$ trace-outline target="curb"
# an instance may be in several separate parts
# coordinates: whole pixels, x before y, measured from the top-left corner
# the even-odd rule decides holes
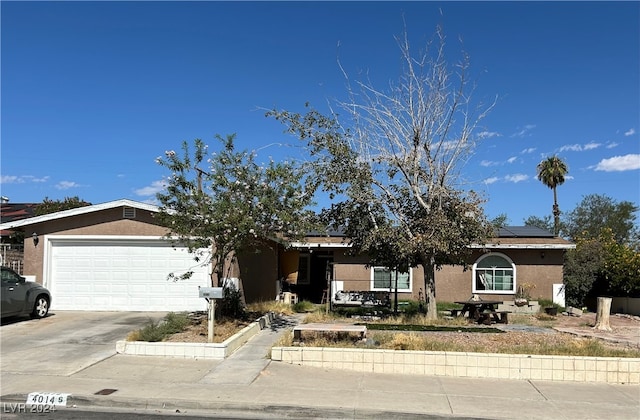
[[[179,400],[168,402],[151,399],[135,399],[123,397],[111,397],[106,399],[93,396],[75,396],[69,395],[66,406],[57,407],[58,410],[75,410],[108,408],[112,410],[123,409],[152,410],[156,411],[164,410],[168,414],[188,414],[189,410],[204,411],[214,411],[219,416],[227,414],[236,418],[280,419],[284,418],[295,419],[343,419],[348,411],[348,418],[357,419],[381,418],[406,419],[439,419],[453,417],[460,420],[483,419],[490,419],[494,417],[462,417],[449,413],[401,412],[349,407],[339,408],[294,405],[262,404],[196,401],[192,400]],[[0,397],[0,404],[19,403],[25,403],[27,396],[23,394],[11,394]],[[256,413],[261,414],[256,417]]]
[[[269,312],[221,343],[195,343],[161,342],[127,341],[121,340],[116,343],[116,353],[121,354],[145,356],[154,356],[180,358],[222,360],[228,357],[243,345],[251,338],[256,335],[263,329],[271,325],[276,318],[276,316],[273,312]]]

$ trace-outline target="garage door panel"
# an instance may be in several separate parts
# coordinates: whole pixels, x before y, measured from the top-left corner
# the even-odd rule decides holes
[[[52,309],[77,310],[102,310],[167,311],[206,310],[206,301],[198,297],[197,286],[209,286],[208,268],[195,265],[192,254],[183,249],[174,250],[165,240],[128,240],[123,244],[114,244],[108,241],[75,241],[71,243],[62,241],[53,241],[49,258],[50,270],[50,278],[48,283],[54,297]],[[192,278],[184,281],[174,282],[166,279],[170,272],[181,274],[188,270],[196,271]]]

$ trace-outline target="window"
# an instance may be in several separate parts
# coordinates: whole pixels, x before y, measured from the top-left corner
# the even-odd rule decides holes
[[[371,290],[385,290],[383,291],[395,290],[396,271],[383,267],[373,267],[372,269]],[[411,292],[412,290],[411,283],[412,277],[410,273],[398,273],[397,277],[398,291],[403,292]]]
[[[490,293],[515,293],[515,286],[516,268],[512,261],[504,255],[496,253],[491,253],[479,258],[473,266],[473,292]]]

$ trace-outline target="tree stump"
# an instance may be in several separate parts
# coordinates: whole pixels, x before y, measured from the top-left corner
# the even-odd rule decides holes
[[[598,297],[597,302],[596,323],[594,327],[597,330],[611,331],[610,322],[610,313],[612,298],[604,297]]]

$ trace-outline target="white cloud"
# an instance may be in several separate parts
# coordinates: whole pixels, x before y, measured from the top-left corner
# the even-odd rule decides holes
[[[560,147],[559,151],[561,152],[568,151],[581,151],[583,150],[581,145],[577,144],[572,144],[574,145],[567,145]]]
[[[560,147],[559,152],[570,151],[576,152],[592,150],[596,149],[602,146],[602,143],[591,142],[583,145],[578,144],[566,145]]]
[[[635,134],[636,132],[634,128],[632,128],[630,129],[623,134],[626,136],[631,136]]]
[[[530,131],[536,127],[537,126],[533,124],[530,124],[526,125],[521,129],[515,133],[510,136],[512,137],[525,137],[529,132]]]
[[[496,182],[500,179],[497,177],[491,177],[484,180],[484,183],[488,185]]]
[[[511,164],[512,163],[514,163],[517,159],[517,157],[512,157],[508,159],[507,162]]]
[[[134,193],[139,196],[153,196],[159,192],[165,189],[167,184],[165,180],[160,180],[158,181],[154,181],[148,186],[135,190],[134,189]]]
[[[67,190],[67,189],[79,187],[80,185],[75,182],[71,181],[62,181],[55,185],[56,190],[57,189],[62,190]]]
[[[476,135],[481,139],[485,139],[495,137],[500,137],[501,135],[497,132],[481,131],[483,132],[480,132]]]
[[[21,182],[19,177],[18,176],[2,175],[0,178],[0,183],[4,184],[8,184],[17,183]]]
[[[529,154],[534,152],[535,150],[536,152],[536,148],[526,148],[528,149],[524,149],[521,153],[522,154]]]
[[[498,165],[498,162],[483,160],[480,163],[481,166],[486,167],[494,166]]]
[[[530,178],[528,177],[530,176],[523,174],[514,174],[512,175],[508,175],[504,177],[504,180],[508,182],[516,183],[524,181]]]
[[[594,168],[597,171],[603,171],[607,172],[622,171],[635,170],[640,169],[640,154],[630,154],[622,156],[617,156],[610,158],[601,160]]]
[[[47,182],[51,177],[47,176],[39,178],[29,175],[18,176],[8,175],[4,175],[0,177],[0,183],[5,184],[14,184],[25,183],[29,182],[40,183]]]
[[[606,146],[607,149],[611,149],[616,147],[620,144],[613,142],[609,143]]]

